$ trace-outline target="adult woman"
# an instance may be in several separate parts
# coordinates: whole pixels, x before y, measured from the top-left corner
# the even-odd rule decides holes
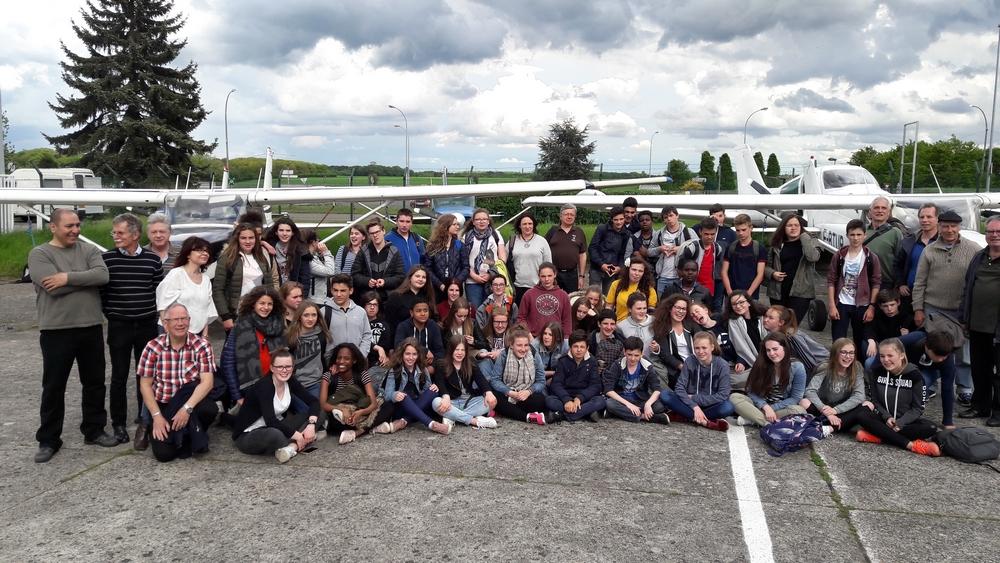
[[[808,375],[812,375],[820,365],[826,363],[830,358],[830,353],[828,349],[814,339],[798,329],[798,324],[792,310],[780,305],[773,305],[767,309],[763,320],[764,329],[768,332],[781,332],[788,337],[793,357],[803,363]]]
[[[351,274],[354,261],[358,253],[360,252],[363,245],[367,240],[367,234],[364,227],[358,224],[350,225],[348,241],[346,245],[339,246],[334,260],[337,268],[336,273],[344,273]]]
[[[303,302],[304,296],[304,290],[301,283],[293,281],[288,281],[280,285],[279,291],[279,295],[284,306],[286,327],[290,324],[295,313],[299,306]]]
[[[430,303],[436,303],[435,293],[430,281],[427,269],[423,266],[418,264],[413,266],[405,279],[398,289],[390,293],[385,309],[386,319],[392,330],[409,317],[411,308],[418,295],[422,295]]]
[[[441,394],[432,400],[432,407],[443,419],[446,425],[452,426],[457,422],[478,428],[497,428],[497,423],[495,419],[486,415],[496,406],[497,400],[486,379],[470,359],[469,346],[464,338],[451,338],[449,342],[444,369],[433,376]]]
[[[826,417],[833,430],[846,432],[857,424],[858,410],[866,408],[861,405],[865,400],[865,384],[863,367],[857,360],[856,347],[852,340],[845,338],[835,340],[831,348],[829,361],[823,364],[811,378],[805,390],[805,398],[799,403],[809,414]]]
[[[311,284],[305,288],[306,298],[317,303],[322,303],[328,296],[329,290],[328,286],[330,277],[338,273],[336,259],[324,243],[318,240],[317,232],[313,229],[302,229],[301,232],[304,242],[313,258],[310,262]]]
[[[463,284],[454,279],[446,281],[445,288],[446,298],[438,302],[436,308],[438,318],[444,319],[449,313],[454,302],[461,296],[462,298]]]
[[[215,275],[212,281],[213,300],[217,312],[227,333],[233,328],[241,299],[255,287],[262,285],[277,287],[270,258],[262,248],[260,238],[255,227],[248,223],[241,223],[233,231],[217,262]]]
[[[315,440],[320,409],[318,400],[311,394],[293,377],[294,365],[291,353],[284,348],[275,352],[270,373],[250,389],[233,425],[233,439],[239,451],[252,455],[265,455],[273,453],[280,463],[285,463]],[[306,405],[306,410],[296,410],[293,406],[293,396]]]
[[[550,383],[551,379],[555,373],[556,367],[560,358],[568,353],[568,345],[564,337],[560,323],[554,322],[546,324],[539,336],[532,341],[532,347],[535,353],[542,361],[546,379],[546,386]]]
[[[243,399],[242,390],[255,383],[270,372],[271,357],[278,349],[286,347],[283,305],[277,291],[267,286],[258,286],[250,291],[241,301],[236,323],[226,339],[221,360],[221,369],[229,394],[230,402],[242,404]]]
[[[442,323],[442,338],[446,343],[455,338],[461,339],[467,344],[469,357],[474,357],[478,350],[488,349],[490,346],[478,325],[472,320],[470,303],[463,297],[459,297],[453,304],[449,313]]]
[[[537,221],[531,213],[525,213],[517,220],[516,235],[512,237],[507,246],[507,259],[508,269],[513,280],[515,295],[515,302],[521,303],[521,299],[526,291],[539,283],[538,269],[541,264],[552,260],[550,247],[547,240],[536,232]]]
[[[409,422],[418,422],[432,431],[443,434],[449,434],[450,426],[432,420],[429,416],[433,414],[432,401],[438,396],[439,388],[432,380],[425,367],[424,359],[426,355],[414,338],[407,338],[398,345],[393,354],[388,375],[386,379],[384,396],[393,409],[393,422],[383,422],[375,431],[379,433],[393,433],[405,428]]]
[[[474,212],[471,220],[465,231],[460,259],[460,269],[456,277],[466,284],[465,293],[471,304],[478,309],[479,305],[483,302],[487,292],[486,287],[490,280],[490,270],[498,260],[506,261],[506,250],[502,236],[492,226],[492,221],[488,211],[482,208],[477,208]]]
[[[787,338],[782,333],[772,333],[763,338],[763,353],[759,355],[752,367],[746,383],[746,394],[732,393],[730,399],[738,416],[739,425],[753,424],[759,426],[763,426],[790,414],[803,414],[806,410],[798,404],[803,398],[806,381],[805,371],[801,363],[792,359]]]
[[[162,315],[168,306],[174,303],[184,304],[190,317],[188,331],[196,334],[207,335],[207,326],[218,317],[212,297],[212,282],[204,275],[210,255],[210,244],[200,237],[189,237],[183,243],[175,259],[173,268],[166,274],[156,290],[157,311]]]
[[[858,350],[864,350],[866,343],[864,323],[874,320],[875,304],[880,287],[882,276],[879,258],[864,247],[865,231],[864,223],[856,219],[849,222],[846,227],[848,243],[833,256],[827,275],[829,314],[831,321],[831,332],[834,339],[846,337],[849,324]]]
[[[303,241],[298,228],[294,222],[288,217],[281,217],[274,221],[264,238],[274,249],[275,270],[278,283],[282,284],[288,281],[296,281],[304,287],[311,287],[311,268],[309,263],[312,259],[309,249]]]
[[[815,296],[815,286],[818,281],[815,266],[820,257],[820,250],[817,242],[805,231],[803,219],[798,214],[786,214],[772,236],[764,278],[769,281],[767,293],[771,304],[785,305],[795,311],[797,319],[804,319],[810,302]]]
[[[724,419],[734,413],[733,404],[729,401],[730,389],[729,367],[727,362],[718,355],[720,351],[714,335],[706,331],[700,331],[692,337],[693,351],[685,360],[674,387],[663,392],[660,398],[664,405],[672,411],[671,418],[687,422],[691,422],[713,430],[726,431],[730,425]]]
[[[323,374],[329,364],[333,346],[332,337],[320,312],[320,306],[310,301],[303,301],[294,313],[286,334],[287,343],[295,361],[297,379],[313,396],[320,397],[320,384]]]
[[[936,435],[938,429],[934,423],[922,417],[925,403],[926,389],[922,376],[916,366],[908,362],[904,346],[898,338],[891,338],[879,343],[879,364],[868,375],[869,396],[858,411],[857,423],[863,428],[855,435],[858,442],[885,443],[923,455],[935,457],[940,455],[940,450],[936,443],[927,440]]]
[[[732,293],[726,301],[723,316],[736,357],[732,372],[734,389],[742,389],[746,378],[743,372],[756,362],[762,342],[762,337],[766,335],[766,331],[763,326],[763,316],[767,308],[753,300],[745,291],[737,290]]]
[[[493,391],[500,396],[495,407],[496,412],[504,417],[540,425],[546,424],[545,412],[545,375],[541,360],[530,352],[531,334],[525,330],[512,330],[510,347],[504,349],[493,362],[483,362],[484,371],[488,378]]]
[[[332,350],[333,362],[330,371],[324,373],[321,380],[319,395],[321,409],[330,415],[327,424],[327,434],[339,436],[339,444],[345,444],[351,442],[371,428],[383,403],[381,398],[377,396],[371,375],[365,368],[366,362],[359,349],[353,343],[341,343]]]
[[[657,371],[662,383],[661,388],[672,389],[675,385],[686,360],[691,354],[693,350],[692,334],[686,322],[690,308],[690,301],[682,294],[675,294],[667,298],[657,310],[653,321],[653,340],[650,344],[650,353]]]
[[[628,270],[622,269],[618,274],[617,279],[611,282],[606,300],[607,306],[614,309],[619,322],[628,316],[628,309],[627,302],[630,295],[638,291],[647,296],[647,307],[655,309],[657,302],[657,296],[649,264],[640,257],[633,257]]]
[[[597,313],[591,308],[590,303],[584,296],[579,296],[573,303],[571,310],[572,310],[573,327],[574,331],[580,330],[584,331],[588,335],[597,329]]]
[[[484,330],[493,310],[500,308],[506,311],[511,320],[517,318],[518,312],[518,307],[513,298],[507,294],[507,280],[502,275],[496,274],[491,277],[490,282],[491,293],[477,308],[476,321]],[[470,298],[470,303],[474,304]]]
[[[426,247],[426,252],[422,259],[422,263],[427,269],[433,286],[442,302],[447,294],[449,282],[459,274],[462,243],[458,238],[460,227],[459,221],[453,214],[445,213],[438,218]]]

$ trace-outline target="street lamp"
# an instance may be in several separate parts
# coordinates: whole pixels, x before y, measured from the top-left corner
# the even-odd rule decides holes
[[[228,102],[231,94],[238,91],[235,89],[231,89],[226,95],[224,107],[224,128],[225,150],[225,156],[223,180],[223,189],[228,188],[229,164],[228,126]]]
[[[404,120],[405,146],[405,158],[404,181],[404,186],[409,186],[409,179],[410,167],[409,162],[410,156],[408,128],[408,122],[404,112],[397,107],[391,104],[387,107],[394,109],[400,113]]]
[[[752,116],[759,112],[765,111],[769,109],[768,107],[762,107],[750,113],[747,117],[745,121],[744,129],[743,134],[743,144],[746,145],[747,130],[748,122]]]
[[[976,105],[970,105],[970,108],[974,108],[980,111],[983,117],[985,126],[983,149],[983,161],[981,171],[985,178],[986,170],[987,146],[989,131],[989,124],[984,111],[980,106]],[[977,192],[979,186],[977,181]]]
[[[656,131],[651,135],[650,139],[649,148],[649,168],[647,176],[651,176],[651,164],[652,152],[653,140],[654,136],[660,132]]]

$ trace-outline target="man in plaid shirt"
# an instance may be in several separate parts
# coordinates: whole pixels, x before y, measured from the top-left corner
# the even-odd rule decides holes
[[[211,346],[207,340],[188,331],[190,318],[186,306],[175,303],[165,310],[163,316],[166,333],[149,341],[142,353],[137,369],[143,400],[152,417],[152,451],[157,460],[166,461],[207,450],[207,437],[205,430],[218,414],[215,402],[205,399],[213,386],[214,361]]]

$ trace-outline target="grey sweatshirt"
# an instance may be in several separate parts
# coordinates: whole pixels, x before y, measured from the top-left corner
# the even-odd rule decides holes
[[[99,288],[108,283],[109,273],[99,250],[89,243],[78,242],[67,248],[58,247],[47,243],[33,248],[29,254],[28,263],[30,274],[35,288],[39,330],[49,330],[87,327],[103,324],[103,318]],[[42,287],[41,280],[51,275],[64,272],[68,274],[68,284],[50,292]]]

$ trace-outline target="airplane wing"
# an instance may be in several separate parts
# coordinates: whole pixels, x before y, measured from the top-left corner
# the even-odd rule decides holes
[[[876,195],[783,195],[753,196],[734,194],[696,194],[692,195],[678,194],[668,195],[634,195],[640,208],[658,209],[668,206],[705,210],[714,205],[718,204],[728,209],[770,210],[791,209],[867,209]],[[567,195],[565,196],[530,196],[523,201],[524,205],[547,206],[560,206],[566,203],[572,203],[580,207],[606,209],[621,204],[622,196],[592,195]]]

